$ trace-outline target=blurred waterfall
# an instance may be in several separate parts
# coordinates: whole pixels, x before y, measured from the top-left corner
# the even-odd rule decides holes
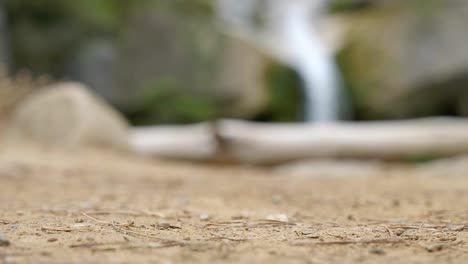
[[[330,47],[328,47],[319,32],[319,25],[326,14],[326,8],[327,0],[218,0],[218,17],[225,31],[232,35],[246,40],[259,47],[265,52],[293,68],[297,71],[303,80],[306,98],[305,115],[306,121],[315,122],[325,122],[338,120],[340,116],[341,78],[334,61],[333,54]]]

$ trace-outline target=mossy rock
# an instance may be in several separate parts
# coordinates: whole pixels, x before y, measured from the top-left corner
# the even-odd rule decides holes
[[[352,95],[358,119],[388,119],[418,117],[434,115],[459,114],[455,101],[463,87],[468,85],[467,78],[463,78],[468,72],[468,53],[465,45],[468,41],[468,34],[464,27],[468,10],[468,3],[457,1],[439,1],[433,0],[423,5],[420,1],[378,6],[352,14],[349,21],[351,29],[347,38],[347,44],[338,56],[338,61]]]

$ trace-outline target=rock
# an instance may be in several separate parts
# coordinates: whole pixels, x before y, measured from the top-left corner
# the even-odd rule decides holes
[[[197,109],[191,110],[192,116],[182,119],[175,114],[179,109],[195,104],[194,99],[199,96],[215,104],[216,116],[226,116],[242,118],[250,118],[255,116],[264,109],[268,98],[264,84],[266,60],[257,50],[240,41],[222,34],[214,24],[211,14],[194,16],[176,7],[164,7],[157,5],[150,4],[143,10],[138,10],[131,16],[127,25],[123,30],[123,42],[120,52],[120,60],[117,69],[117,89],[121,96],[119,106],[132,102],[137,105],[142,105],[147,101],[149,96],[141,98],[137,96],[149,91],[153,93],[162,93],[175,90],[179,92],[177,96],[173,96],[165,101],[171,100],[178,101],[178,97],[185,95],[192,97],[192,102],[181,105],[173,102],[171,107],[164,110],[170,116],[177,116],[170,123],[189,123],[202,121],[213,118],[205,114],[202,119],[195,115],[201,111]],[[138,122],[144,125],[159,123],[169,123],[159,115],[149,115],[147,122]],[[144,112],[160,111],[151,107],[145,107]]]
[[[115,90],[115,78],[114,73],[118,56],[118,51],[115,43],[110,40],[104,39],[98,39],[85,44],[82,48],[81,48],[71,66],[70,73],[71,78],[85,84],[98,94],[110,102],[116,102],[115,96],[119,92]]]
[[[265,81],[265,73],[267,69],[267,62],[265,58],[259,54],[259,52],[247,44],[239,40],[233,39],[228,39],[227,43],[221,56],[220,68],[217,74],[216,87],[214,94],[221,101],[227,101],[230,107],[224,110],[224,115],[240,118],[246,118],[255,116],[265,108],[268,100],[268,96]]]
[[[128,126],[124,118],[107,104],[106,102],[96,97],[83,85],[76,83],[64,83],[45,88],[39,93],[34,94],[29,97],[20,105],[16,109],[11,118],[8,131],[8,135],[14,139],[25,140],[32,140],[40,143],[64,146],[93,145],[96,146],[106,146],[114,148],[127,148],[129,139]]]
[[[10,241],[6,239],[6,238],[1,232],[0,234],[0,247],[6,247],[10,246]]]
[[[407,1],[388,1],[384,4],[374,5],[370,8],[364,9],[349,17],[349,32],[346,46],[338,56],[345,78],[351,89],[359,119],[402,118],[451,114],[467,114],[466,99],[459,99],[468,84],[468,53],[466,47],[468,36],[465,26],[468,13],[468,2],[453,0],[445,1],[437,0],[430,3]]]
[[[286,222],[290,222],[291,220],[291,219],[287,214],[279,213],[274,213],[276,214],[271,214],[266,217],[267,220],[275,221]]]
[[[213,217],[208,214],[204,213],[199,215],[199,219],[202,221],[208,221]]]
[[[370,250],[369,248],[369,253],[377,255],[384,255],[386,254],[385,250],[378,248],[371,248]]]
[[[425,246],[424,247],[427,251],[431,253],[441,251],[446,248],[450,246],[450,244],[446,243],[433,243]]]
[[[462,89],[461,93],[458,97],[457,106],[457,113],[463,116],[468,116],[468,93],[467,89]]]

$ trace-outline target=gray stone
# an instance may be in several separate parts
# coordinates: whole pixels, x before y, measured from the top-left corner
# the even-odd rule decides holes
[[[126,121],[118,112],[113,109],[104,101],[94,95],[83,85],[76,83],[63,83],[43,89],[39,92],[30,96],[23,102],[19,105],[13,114],[9,125],[8,134],[13,139],[26,140],[30,140],[45,144],[62,146],[79,146],[83,145],[102,146],[121,149],[127,149],[129,139],[128,126]]]
[[[207,99],[220,105],[217,114],[234,117],[253,117],[265,108],[267,98],[264,82],[266,59],[255,49],[238,40],[226,36],[213,24],[213,20],[210,16],[202,17],[191,16],[177,10],[163,10],[159,7],[150,7],[145,10],[138,11],[129,19],[129,23],[123,32],[123,43],[116,76],[122,104],[129,102],[132,97],[146,89],[153,87],[153,90],[167,88],[154,85],[161,83],[171,83],[170,89],[180,89],[184,93],[202,95]]]
[[[351,29],[347,38],[348,44],[339,55],[339,60],[351,89],[361,118],[367,119],[384,118],[404,118],[433,115],[456,114],[467,114],[465,108],[458,105],[458,98],[468,85],[468,50],[465,45],[468,41],[468,32],[466,28],[466,18],[468,14],[468,2],[455,0],[436,0],[429,3],[418,1],[397,1],[359,12],[348,21]]]
[[[6,247],[10,246],[10,242],[1,232],[0,234],[0,247]]]
[[[115,43],[109,40],[102,39],[89,42],[79,51],[70,69],[70,74],[71,79],[84,83],[98,94],[107,100],[113,102],[116,100],[115,96],[117,91],[115,91],[115,78],[114,74],[117,61],[118,53]]]

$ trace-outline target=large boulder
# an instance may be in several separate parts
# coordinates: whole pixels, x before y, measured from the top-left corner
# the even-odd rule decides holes
[[[351,89],[359,119],[403,118],[434,115],[456,114],[463,115],[468,114],[467,107],[468,65],[468,32],[465,27],[468,14],[468,2],[457,0],[436,0],[432,1],[384,1],[353,13],[349,18],[350,31],[347,37],[348,44],[339,55],[339,61],[346,79]]]
[[[82,145],[105,146],[114,148],[125,149],[128,147],[129,136],[127,123],[124,118],[101,99],[96,97],[83,85],[76,83],[64,83],[46,88],[35,94],[30,96],[16,109],[11,118],[7,135],[14,139],[23,140],[30,140],[45,144],[50,144],[62,146],[75,146]]]
[[[195,122],[222,116],[249,118],[255,116],[265,108],[268,98],[264,82],[267,63],[265,57],[252,47],[238,40],[222,34],[214,22],[211,12],[202,10],[198,7],[191,9],[175,4],[149,3],[144,8],[136,9],[122,31],[122,43],[120,51],[120,60],[117,70],[117,82],[116,93],[122,95],[117,105],[123,105],[134,102],[130,109],[135,108],[149,117],[139,123]],[[172,106],[161,109],[152,106],[169,102]],[[155,98],[149,106],[144,105],[151,97]],[[187,94],[190,98],[179,100]],[[202,114],[199,109],[205,109]]]

